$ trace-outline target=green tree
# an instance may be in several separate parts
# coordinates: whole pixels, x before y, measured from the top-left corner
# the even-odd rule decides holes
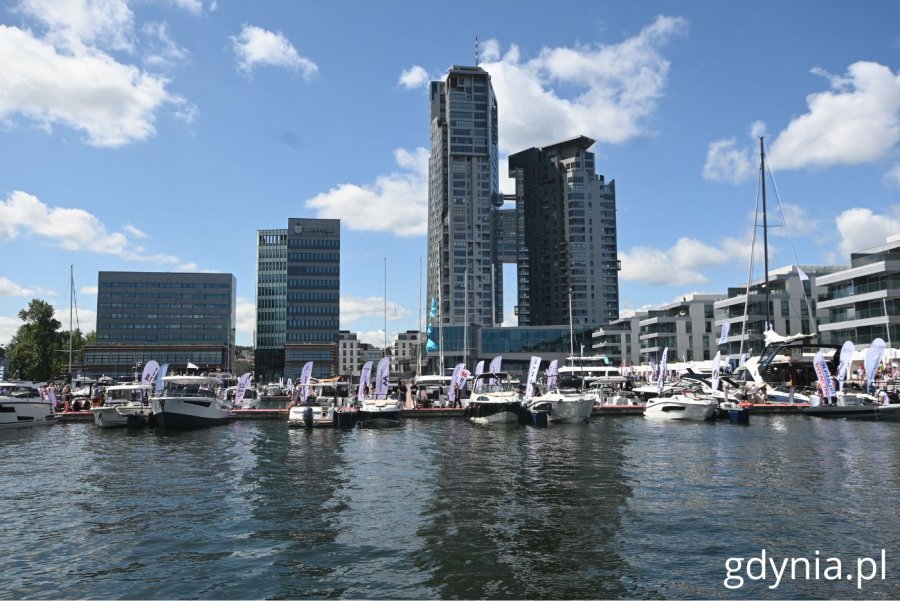
[[[24,324],[20,326],[8,345],[8,354],[11,361],[10,370],[14,373],[18,372],[19,378],[36,381],[45,381],[50,379],[54,372],[54,367],[58,360],[56,351],[61,350],[59,330],[62,324],[54,317],[54,309],[50,304],[38,299],[33,299],[26,309],[21,310],[18,315]]]

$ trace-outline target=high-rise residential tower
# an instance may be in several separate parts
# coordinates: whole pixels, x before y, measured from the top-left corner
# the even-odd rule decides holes
[[[428,297],[439,300],[438,319],[440,323],[493,325],[502,321],[502,267],[495,251],[492,213],[503,203],[499,194],[497,103],[488,73],[479,67],[453,66],[443,81],[433,81],[430,88],[431,152],[429,163],[428,253],[427,280]]]
[[[593,326],[606,324],[619,317],[618,274],[615,193],[615,181],[606,183],[603,176],[595,174],[595,156],[588,150],[595,141],[585,136],[577,137],[538,148],[531,148],[509,156],[509,175],[516,180],[516,210],[520,229],[517,267],[519,284],[518,297],[519,325],[557,325],[569,323],[570,295],[572,319],[575,325]]]

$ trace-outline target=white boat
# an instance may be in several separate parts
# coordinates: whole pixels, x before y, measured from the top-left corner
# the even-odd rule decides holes
[[[476,375],[472,383],[472,393],[464,413],[472,422],[481,424],[508,423],[518,422],[524,411],[520,396],[508,373],[502,372],[487,372]]]
[[[648,400],[644,408],[644,417],[650,419],[663,420],[705,421],[711,420],[715,414],[718,403],[715,399],[707,396],[696,396],[692,393],[685,390],[684,392],[667,397],[658,397]]]
[[[558,386],[533,398],[525,405],[530,412],[546,412],[548,421],[552,423],[579,423],[588,421],[597,396],[587,391],[580,389],[580,378],[558,376]]]
[[[324,380],[311,379],[308,385],[312,391],[305,401],[289,405],[288,425],[296,427],[333,427],[340,418],[337,413],[352,414],[348,403],[349,399],[349,383],[340,381],[336,379]]]
[[[181,375],[163,377],[164,387],[162,394],[151,398],[151,407],[157,426],[166,429],[192,429],[227,423],[232,417],[231,404],[215,396],[215,391],[222,383],[217,378],[206,376]]]
[[[588,393],[594,400],[597,405],[602,406],[636,406],[644,404],[640,397],[632,391],[612,387],[602,383],[596,383],[589,389]]]
[[[1,381],[0,386],[0,429],[14,428],[38,425],[51,425],[57,422],[57,418],[54,409],[48,401],[42,398],[39,386],[35,383],[22,381]]]
[[[357,419],[360,425],[364,427],[375,427],[400,425],[400,422],[404,401],[396,398],[389,398],[366,398],[358,405]]]
[[[103,428],[146,425],[153,414],[149,401],[152,388],[150,384],[135,382],[134,383],[108,386],[105,392],[104,405],[90,408],[96,425]]]
[[[256,389],[254,387],[248,386],[245,390],[243,398],[239,404],[235,402],[238,386],[231,386],[225,389],[224,396],[225,400],[232,403],[234,409],[258,409],[259,407],[260,399]]]

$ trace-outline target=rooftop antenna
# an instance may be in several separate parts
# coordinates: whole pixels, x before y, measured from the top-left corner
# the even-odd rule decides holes
[[[476,34],[475,41],[475,66],[478,67],[479,65],[479,58],[480,60],[479,49],[478,37]]]

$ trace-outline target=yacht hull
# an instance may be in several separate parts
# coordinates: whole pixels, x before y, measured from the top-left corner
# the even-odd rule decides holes
[[[482,402],[470,401],[469,405],[465,410],[468,417],[473,423],[482,424],[518,423],[523,412],[523,409],[519,401],[498,403]]]
[[[644,417],[648,419],[659,420],[704,421],[712,419],[717,405],[709,403],[691,402],[669,399],[650,399],[644,409]]]
[[[576,397],[572,398],[561,398],[541,400],[532,403],[530,411],[538,411],[547,412],[548,416],[548,422],[553,423],[581,423],[589,420],[594,403],[594,397]]]
[[[136,407],[124,406],[126,407],[97,407],[91,408],[91,412],[94,418],[95,424],[101,428],[111,428],[144,425],[148,422],[151,414],[151,410],[148,406]]]
[[[47,402],[29,402],[0,400],[0,429],[27,427],[41,425],[51,425],[57,422],[57,417]]]
[[[151,404],[154,418],[157,426],[164,429],[179,430],[199,429],[228,423],[233,417],[231,412],[219,406],[217,399],[203,399],[153,398]]]

